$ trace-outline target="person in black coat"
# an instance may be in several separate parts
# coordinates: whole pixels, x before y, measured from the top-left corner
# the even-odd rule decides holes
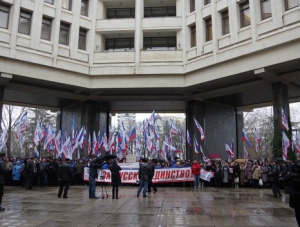
[[[4,186],[5,182],[4,177],[5,179],[5,173],[9,170],[6,167],[6,165],[4,161],[6,156],[6,154],[4,153],[0,153],[0,211],[4,211],[6,209],[2,207],[1,206],[2,202],[2,198],[4,194]]]
[[[119,199],[118,194],[119,190],[118,188],[120,184],[121,186],[121,182],[120,171],[122,170],[120,166],[118,165],[117,160],[112,160],[112,165],[111,165],[108,167],[111,172],[112,191],[112,199]]]
[[[273,197],[276,198],[278,198],[277,194],[278,194],[280,198],[282,195],[279,189],[278,182],[279,184],[279,180],[280,166],[278,165],[278,161],[273,161],[272,165],[271,163],[269,170],[270,169],[269,175],[270,177],[270,181],[272,184]]]
[[[295,216],[299,227],[300,225],[300,160],[298,160],[295,165],[295,171],[291,173],[286,174],[283,180],[284,184],[289,186],[289,206],[295,210]]]
[[[153,160],[151,161],[152,160],[148,160],[148,164],[150,169],[149,179],[148,188],[148,192],[151,192],[151,187],[152,187],[154,191],[154,195],[157,191],[157,189],[153,183],[152,180],[154,176],[155,172],[155,164]]]
[[[68,198],[67,195],[69,187],[72,177],[72,171],[70,165],[69,166],[70,159],[66,158],[68,159],[65,159],[65,163],[64,163],[59,166],[59,185],[58,198],[61,198],[62,192],[64,188],[64,190],[63,198]]]
[[[26,164],[25,170],[27,178],[25,185],[25,189],[27,190],[32,189],[33,182],[34,178],[34,158],[32,157],[30,157]]]

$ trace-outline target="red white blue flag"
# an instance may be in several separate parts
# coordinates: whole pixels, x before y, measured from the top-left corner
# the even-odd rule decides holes
[[[250,147],[251,149],[251,144],[246,135],[244,131],[242,133],[242,141],[246,142],[246,143],[249,149]]]
[[[130,131],[128,137],[129,135],[129,142],[133,141],[136,137],[136,129],[135,125],[133,125]]]
[[[225,150],[227,154],[230,154],[232,158],[236,156],[234,154],[233,152],[227,143],[225,143]]]
[[[287,131],[289,131],[289,127],[288,123],[287,118],[283,109],[282,107],[282,127]]]
[[[154,126],[155,122],[155,110],[153,110],[152,114],[150,116],[148,123],[149,125]]]
[[[291,143],[289,139],[283,131],[282,133],[282,157],[284,161],[286,161],[288,156],[288,150],[291,145]]]
[[[194,147],[196,155],[200,154],[199,153],[199,145],[195,136],[194,137]]]
[[[194,121],[196,125],[197,129],[200,133],[201,137],[201,140],[204,140],[205,138],[204,131],[199,122],[194,118]]]
[[[192,140],[188,130],[187,128],[187,142],[189,146],[192,146]]]
[[[261,141],[261,137],[258,130],[255,128],[254,132],[255,140],[255,146],[256,152],[259,152],[259,146]]]

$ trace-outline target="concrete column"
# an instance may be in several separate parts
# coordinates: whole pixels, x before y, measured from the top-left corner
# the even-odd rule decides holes
[[[41,28],[42,28],[41,24],[43,16],[43,11],[44,1],[35,1],[34,10],[34,12],[32,16],[31,29],[31,41],[30,45],[32,49],[38,49],[41,35]]]
[[[11,7],[10,24],[10,33],[11,31],[10,41],[9,46],[10,44],[10,57],[15,58],[15,49],[17,41],[17,37],[19,24],[20,10],[20,0],[15,0],[13,6]]]
[[[290,117],[289,104],[288,93],[288,89],[287,85],[280,82],[276,83],[272,83],[273,100],[273,113],[274,127],[273,148],[273,153],[274,157],[282,157],[282,131],[284,130],[282,127],[282,109],[284,110],[289,126],[290,130],[289,131],[285,131],[286,135],[291,139],[291,128]]]
[[[4,93],[5,87],[4,86],[0,86],[0,112],[1,110],[0,114],[1,112],[0,118],[0,122],[2,122],[2,117],[3,107]]]
[[[139,66],[141,59],[141,52],[143,48],[143,36],[142,23],[142,19],[144,16],[144,1],[138,0],[136,0],[135,3],[135,18],[136,22],[135,35],[135,59],[136,73],[139,73]]]

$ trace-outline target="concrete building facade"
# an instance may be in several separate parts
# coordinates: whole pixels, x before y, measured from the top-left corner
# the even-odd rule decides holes
[[[0,0],[0,84],[4,103],[38,106],[62,110],[61,122],[67,122],[64,112],[84,103],[92,108],[99,105],[97,109],[107,117],[104,125],[108,125],[108,112],[159,111],[187,112],[187,127],[192,127],[192,117],[198,118],[205,127],[212,127],[207,136],[215,137],[216,121],[210,118],[218,111],[217,119],[222,119],[223,133],[219,142],[207,142],[206,146],[215,153],[223,149],[227,128],[234,133],[236,142],[241,141],[238,136],[242,126],[240,111],[272,103],[276,87],[273,83],[282,83],[287,87],[285,97],[291,101],[299,101],[300,93],[299,65],[300,49],[300,0],[235,0],[75,0]],[[81,116],[89,116],[80,113],[81,125],[85,122]],[[237,146],[235,153],[239,154],[241,146]],[[285,104],[285,113],[290,114]],[[192,149],[189,157],[193,158]],[[101,124],[95,128],[103,128]],[[206,121],[212,122],[209,126]]]

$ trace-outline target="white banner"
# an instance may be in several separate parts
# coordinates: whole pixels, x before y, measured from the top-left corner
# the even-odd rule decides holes
[[[193,175],[192,175],[190,166],[186,168],[169,168],[155,169],[155,173],[152,182],[155,183],[182,182],[187,182],[194,181]],[[138,179],[138,168],[125,169],[124,167],[120,165],[122,169],[122,171],[120,171],[121,181],[123,183],[131,183],[135,184]],[[98,171],[98,177],[97,182],[100,182],[111,183],[111,174],[110,170],[106,169],[104,170]],[[85,166],[84,171],[84,180],[87,181],[89,180],[89,168]],[[134,164],[136,165],[136,163],[121,163],[124,164]],[[140,164],[138,163],[137,163],[138,166]]]
[[[205,170],[201,169],[200,174],[200,178],[206,181],[210,181],[210,180],[213,176],[214,174],[211,172],[209,172]]]

